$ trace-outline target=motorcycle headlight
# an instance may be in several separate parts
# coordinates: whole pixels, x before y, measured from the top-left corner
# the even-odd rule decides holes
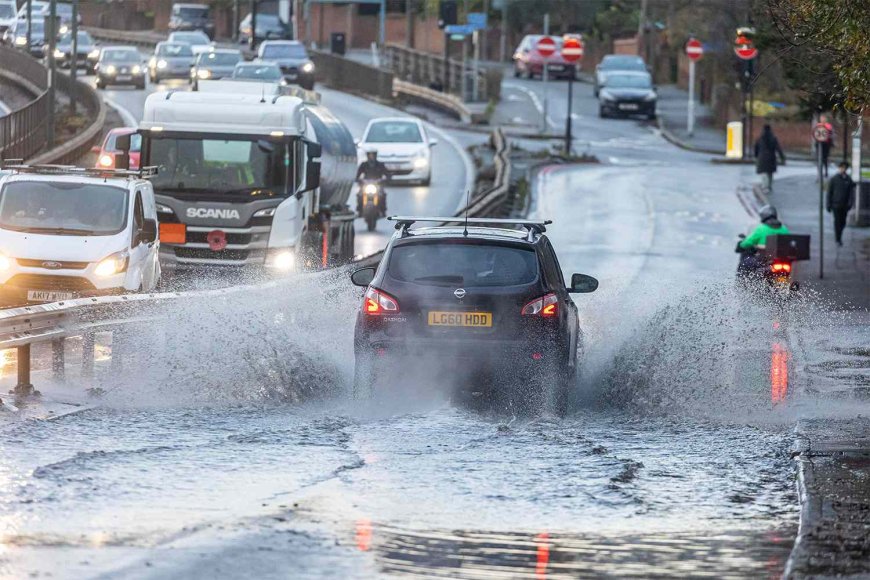
[[[306,63],[301,67],[302,71],[306,73],[310,73],[314,71],[314,64],[310,62],[309,62],[307,63]]]
[[[210,71],[206,69],[199,69],[196,74],[199,79],[204,80],[209,79],[211,76],[211,71]]]
[[[109,256],[98,263],[94,272],[97,277],[109,277],[126,271],[128,262],[128,254],[125,252],[119,252]]]
[[[162,60],[157,61],[156,65],[158,69],[163,69],[167,68],[168,64],[167,61],[160,59]]]
[[[137,65],[134,65],[132,69],[132,73],[135,75],[137,75],[141,73],[142,71],[141,66]]]
[[[366,184],[364,187],[364,193],[368,195],[372,195],[377,193],[378,192],[378,188],[376,185],[372,184]]]
[[[4,272],[9,270],[12,266],[12,262],[9,258],[2,254],[0,254],[0,272]]]
[[[114,75],[115,74],[117,70],[115,66],[113,65],[108,65],[105,70],[106,70],[106,73],[110,75]]]

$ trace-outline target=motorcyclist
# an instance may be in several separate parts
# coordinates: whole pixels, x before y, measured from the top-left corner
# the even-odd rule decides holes
[[[775,206],[767,205],[759,210],[760,223],[751,234],[740,241],[737,246],[736,251],[742,254],[738,268],[738,274],[745,275],[768,265],[757,256],[757,250],[765,247],[768,236],[789,234],[789,230],[778,218],[778,214]]]
[[[377,150],[373,149],[369,149],[366,153],[366,161],[359,166],[356,177],[356,181],[366,180],[377,181],[381,182],[381,194],[379,197],[379,208],[382,215],[386,215],[386,192],[383,183],[389,179],[390,175],[389,171],[385,165],[377,159]],[[357,192],[357,211],[358,215],[362,216],[362,191]]]

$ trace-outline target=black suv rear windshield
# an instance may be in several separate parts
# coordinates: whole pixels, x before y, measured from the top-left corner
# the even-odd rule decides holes
[[[427,285],[460,285],[465,288],[476,287],[492,287],[522,285],[534,282],[539,274],[537,254],[532,248],[482,243],[478,240],[458,241],[446,241],[422,242],[398,245],[392,249],[388,270],[389,276],[401,281]]]

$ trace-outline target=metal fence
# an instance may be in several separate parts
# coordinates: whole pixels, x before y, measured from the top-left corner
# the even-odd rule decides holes
[[[0,47],[0,74],[11,81],[28,85],[39,92],[35,99],[22,108],[14,111],[0,119],[0,159],[29,158],[42,149],[47,141],[49,104],[47,91],[48,85],[48,71],[38,62],[24,52],[6,47]]]

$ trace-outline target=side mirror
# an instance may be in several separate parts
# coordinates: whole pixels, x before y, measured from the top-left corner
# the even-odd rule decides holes
[[[374,267],[366,267],[354,271],[351,275],[351,281],[355,286],[366,287],[373,281],[376,271]]]
[[[573,273],[571,280],[571,287],[567,290],[571,293],[589,293],[593,292],[598,288],[599,284],[598,280],[594,277],[578,273]]]
[[[429,141],[429,147],[433,147],[437,145],[439,140],[430,138]]]
[[[145,219],[139,236],[140,242],[149,243],[156,241],[158,234],[158,224],[156,219]]]

